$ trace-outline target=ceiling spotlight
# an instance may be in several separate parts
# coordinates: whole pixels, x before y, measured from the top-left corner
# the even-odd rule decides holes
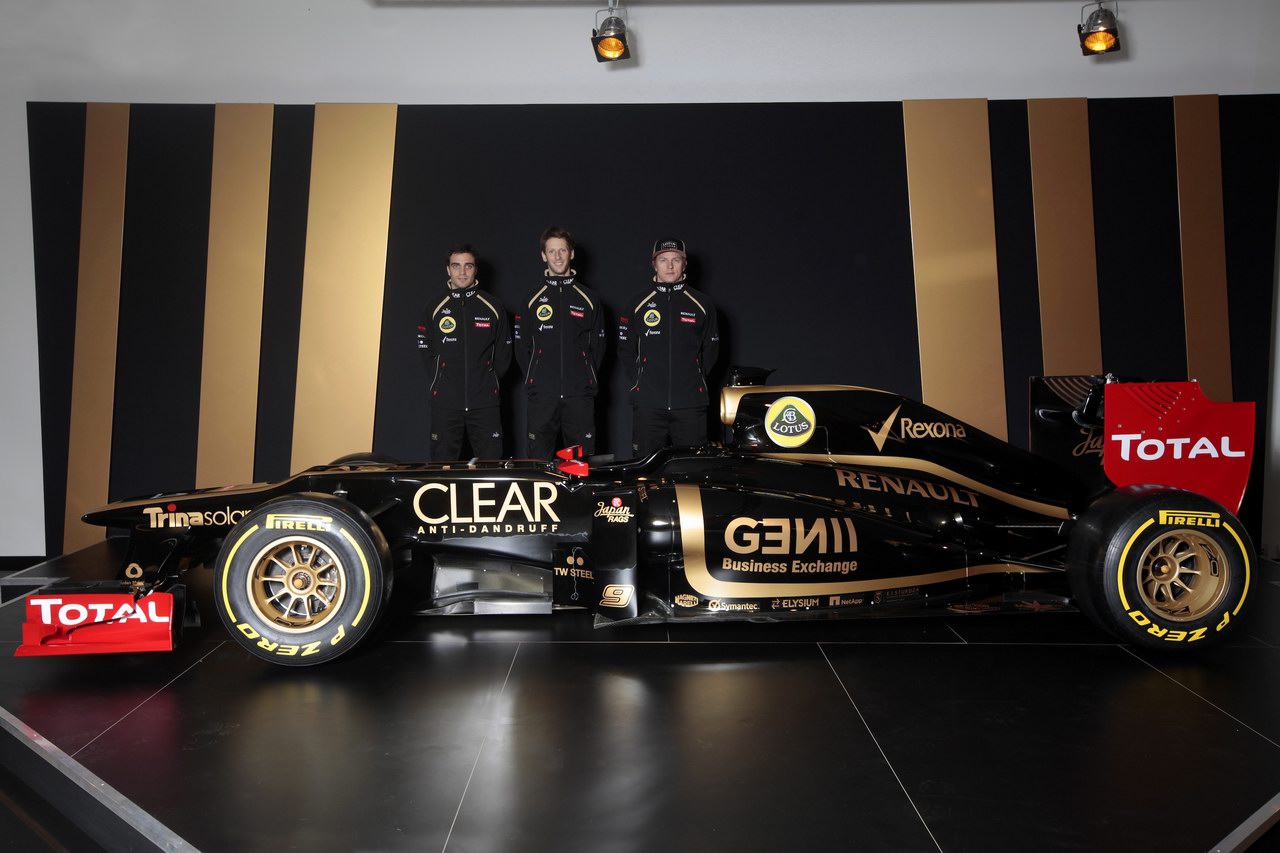
[[[1085,4],[1081,9],[1081,24],[1077,27],[1082,53],[1086,56],[1099,55],[1119,50],[1121,46],[1118,36],[1118,26],[1115,12],[1107,8],[1107,0],[1097,0],[1096,4],[1092,3]],[[1084,11],[1092,7],[1093,11],[1085,18]],[[1109,3],[1118,10],[1118,1]]]
[[[627,9],[618,7],[617,0],[609,0],[609,8],[596,11],[596,26],[593,31],[592,42],[596,60],[600,62],[612,62],[631,58],[628,41],[627,22]]]

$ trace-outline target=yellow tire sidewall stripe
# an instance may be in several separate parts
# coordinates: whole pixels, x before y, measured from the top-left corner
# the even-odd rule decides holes
[[[362,549],[353,537],[343,528],[339,528],[338,533],[349,542],[359,556],[362,568],[364,580],[364,592],[359,610],[352,622],[353,628],[359,624],[366,610],[370,595],[371,577],[369,565]]]
[[[242,544],[251,534],[259,530],[259,526],[255,524],[246,530],[236,542],[230,551],[223,565],[221,584],[221,590],[224,607],[230,621],[235,624],[236,619],[229,601],[228,585],[231,563]]]
[[[1232,612],[1234,615],[1238,615],[1248,593],[1251,579],[1251,563],[1248,551],[1240,537],[1232,527],[1224,520],[1223,527],[1228,531],[1239,547],[1244,560],[1245,568],[1245,578],[1244,589],[1236,606]]]
[[[1128,555],[1136,539],[1149,527],[1155,523],[1155,518],[1150,518],[1134,532],[1125,545],[1119,558],[1116,578],[1117,588],[1121,604],[1126,613],[1130,608],[1123,585],[1123,578]]]

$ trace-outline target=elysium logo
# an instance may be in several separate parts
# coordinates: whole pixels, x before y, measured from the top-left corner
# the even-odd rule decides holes
[[[766,433],[772,442],[780,446],[790,448],[800,447],[809,441],[816,427],[816,416],[812,407],[805,401],[798,397],[787,396],[774,401],[768,408],[765,415],[765,423]]]

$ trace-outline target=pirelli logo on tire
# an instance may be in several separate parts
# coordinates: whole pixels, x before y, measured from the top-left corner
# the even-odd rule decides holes
[[[319,516],[296,514],[266,514],[265,529],[304,531],[330,531],[333,518]]]
[[[1188,527],[1221,527],[1221,514],[1217,512],[1207,511],[1173,510],[1159,510],[1158,523],[1162,525]]]

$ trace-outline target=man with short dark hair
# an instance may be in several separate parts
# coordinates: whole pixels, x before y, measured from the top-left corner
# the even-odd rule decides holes
[[[706,296],[686,284],[687,257],[683,240],[665,239],[654,243],[652,259],[655,275],[651,287],[630,297],[619,316],[619,357],[632,384],[629,395],[633,411],[633,452],[639,457],[647,456],[669,442],[678,446],[698,446],[706,443],[708,398],[706,374],[718,356],[719,338],[715,308]]]
[[[563,434],[563,446],[581,445],[588,456],[595,452],[594,400],[598,392],[598,372],[604,355],[605,341],[602,306],[598,294],[581,283],[570,264],[574,257],[574,243],[570,232],[557,226],[550,226],[541,235],[542,259],[546,265],[542,282],[519,304],[513,327],[515,356],[525,375],[525,387],[528,398],[527,418],[528,454],[531,458],[551,458]]]
[[[430,377],[431,429],[431,456],[433,461],[454,461],[460,458],[464,437],[468,440],[476,458],[499,459],[503,454],[500,413],[500,378],[511,363],[511,343],[506,314],[499,301],[480,289],[476,277],[478,255],[473,246],[463,243],[450,248],[447,261],[448,293],[429,304],[418,326],[417,345]]]

